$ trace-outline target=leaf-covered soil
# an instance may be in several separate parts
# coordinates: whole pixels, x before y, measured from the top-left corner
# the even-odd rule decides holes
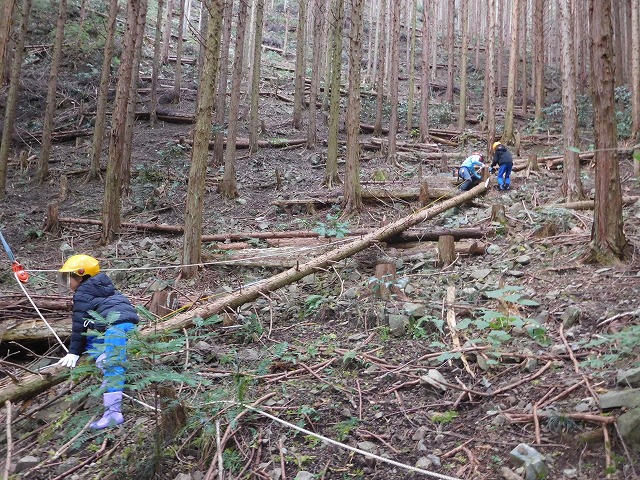
[[[129,396],[162,409],[158,414],[132,400],[125,400],[123,426],[95,433],[84,430],[91,418],[101,413],[98,371],[90,364],[75,369],[68,381],[11,408],[12,421],[2,438],[0,458],[10,457],[12,470],[29,455],[37,458],[12,477],[30,479],[213,478],[360,478],[383,479],[438,478],[505,479],[503,468],[518,469],[508,453],[523,442],[544,455],[552,479],[636,478],[638,454],[622,443],[613,425],[603,428],[606,417],[621,411],[601,412],[593,395],[615,387],[616,370],[634,365],[638,352],[628,340],[638,338],[638,325],[640,205],[632,204],[624,208],[625,232],[632,248],[629,260],[614,266],[590,265],[581,261],[589,245],[592,211],[561,208],[561,170],[543,170],[514,172],[511,192],[490,191],[473,201],[426,222],[419,227],[494,227],[498,233],[482,240],[488,247],[484,255],[459,255],[451,266],[439,267],[435,242],[402,249],[381,244],[225,315],[225,319],[201,319],[196,327],[147,342],[131,340]],[[48,204],[59,200],[62,174],[68,179],[68,197],[59,203],[60,217],[101,218],[103,183],[84,181],[90,147],[88,140],[54,146],[50,179],[44,186],[34,183],[35,165],[9,164],[8,197],[0,214],[2,231],[20,261],[31,271],[30,295],[58,296],[55,271],[70,253],[87,253],[98,257],[119,288],[141,307],[148,307],[152,291],[162,282],[175,289],[182,311],[281,271],[275,268],[234,266],[219,261],[225,249],[218,243],[204,245],[203,264],[196,279],[178,279],[182,237],[124,229],[114,244],[99,246],[99,227],[66,222],[59,236],[41,231]],[[326,147],[266,148],[251,156],[240,149],[237,162],[240,198],[226,201],[217,192],[218,165],[208,170],[203,233],[297,230],[340,225],[338,229],[373,228],[421,208],[415,203],[391,200],[365,206],[361,214],[338,217],[331,209],[278,208],[273,200],[327,195],[322,185]],[[189,125],[135,123],[131,191],[123,201],[124,222],[182,225],[190,151],[177,143],[191,134]],[[362,182],[384,181],[418,186],[419,175],[442,178],[441,187],[450,188],[450,170],[443,174],[440,160],[424,160],[417,154],[403,153],[397,166],[390,166],[380,152],[368,152],[360,168]],[[53,342],[49,345],[2,344],[2,386],[26,372],[5,362],[37,368],[64,353]],[[305,134],[290,128],[292,105],[271,96],[261,96],[262,139],[297,138]],[[379,282],[373,278],[377,258],[390,257],[398,268],[391,299],[378,299]],[[520,156],[559,153],[560,137],[524,136]],[[623,195],[640,195],[630,157],[620,156]],[[285,61],[266,56],[264,77],[280,72],[279,91],[293,95],[293,79],[274,67]],[[439,146],[463,157],[486,146],[473,140],[464,147]],[[594,164],[584,164],[582,173],[586,195],[593,195]],[[186,94],[180,104],[164,106],[171,112],[192,113],[194,96]],[[6,263],[0,282],[2,292],[19,292]],[[41,110],[22,111],[18,128],[23,133]],[[491,207],[504,205],[506,222],[491,223]],[[291,255],[303,260],[314,256],[313,247],[297,246]],[[390,331],[389,319],[407,321],[403,335]],[[33,82],[28,94],[43,100],[46,86]],[[447,384],[441,388],[424,378],[437,371]],[[223,472],[219,477],[217,442],[224,443]],[[78,110],[71,107],[59,115],[81,119]],[[451,311],[460,327],[453,330],[446,323]],[[276,169],[282,173],[282,190],[276,189]],[[67,79],[70,92],[78,85],[77,76]],[[249,247],[268,248],[263,241],[251,241]],[[447,290],[454,289],[455,302],[446,301]],[[593,141],[584,131],[584,149]],[[319,138],[327,138],[323,121]],[[149,100],[141,96],[139,110]],[[32,311],[24,321],[38,318]]]

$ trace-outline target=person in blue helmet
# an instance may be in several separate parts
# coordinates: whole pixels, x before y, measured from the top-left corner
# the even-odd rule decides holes
[[[73,292],[72,334],[68,353],[57,364],[74,369],[80,356],[86,352],[95,359],[97,367],[103,372],[104,380],[101,387],[107,389],[103,395],[104,415],[89,426],[94,429],[100,429],[121,424],[124,420],[121,411],[121,406],[125,381],[126,345],[128,332],[134,329],[139,320],[136,310],[131,303],[121,292],[117,290],[109,277],[101,272],[98,260],[90,256],[81,254],[71,256],[59,271],[68,286]],[[91,332],[98,332],[103,335],[93,336]]]
[[[486,167],[483,153],[475,152],[464,160],[458,170],[458,176],[465,181],[459,186],[459,190],[465,191],[469,190],[479,182],[483,178],[479,172]]]
[[[510,177],[513,165],[513,160],[511,152],[502,144],[499,142],[494,142],[492,146],[493,156],[493,160],[491,166],[491,172],[493,172],[496,166],[498,167],[497,180],[499,190],[510,190],[511,186]]]

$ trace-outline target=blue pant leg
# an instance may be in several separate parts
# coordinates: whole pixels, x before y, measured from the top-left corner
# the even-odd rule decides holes
[[[464,180],[465,180],[459,187],[460,190],[466,191],[470,189],[473,184],[473,179],[471,175],[471,173],[468,168],[462,166],[459,170],[459,177],[460,177]]]
[[[513,167],[513,163],[506,163],[500,167],[500,173],[501,171],[504,177],[504,182],[507,187],[510,186],[510,175]]]
[[[125,373],[126,353],[127,333],[135,327],[132,323],[124,323],[109,327],[106,331],[104,337],[104,350],[105,358],[103,366],[104,368],[104,376],[107,383],[107,392],[118,392],[123,390],[125,382]]]

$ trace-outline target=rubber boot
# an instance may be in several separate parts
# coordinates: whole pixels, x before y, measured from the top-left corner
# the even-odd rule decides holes
[[[119,425],[124,421],[121,411],[121,406],[123,393],[119,391],[117,392],[106,392],[103,396],[105,411],[101,419],[91,424],[89,428],[96,429],[103,429],[107,427]]]

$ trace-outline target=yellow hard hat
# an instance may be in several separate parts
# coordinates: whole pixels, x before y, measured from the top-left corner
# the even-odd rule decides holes
[[[492,146],[492,150],[495,151],[498,146],[502,145],[501,142],[497,141],[498,142],[494,142]]]
[[[99,261],[93,257],[83,254],[77,254],[79,255],[74,255],[68,258],[62,267],[58,272],[69,273],[73,273],[79,276],[84,276],[86,275],[93,276],[99,273],[100,271]]]

